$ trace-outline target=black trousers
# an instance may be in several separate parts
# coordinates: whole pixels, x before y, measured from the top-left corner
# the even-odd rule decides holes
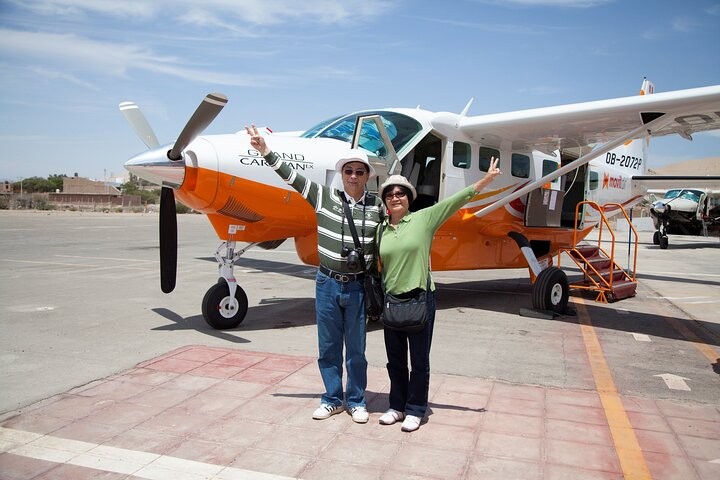
[[[427,409],[430,374],[430,352],[436,308],[435,303],[434,293],[430,290],[427,295],[428,320],[426,328],[418,332],[408,333],[384,328],[385,347],[388,361],[387,366],[390,381],[389,408],[414,416],[423,417]],[[410,354],[410,370],[408,366],[408,350]]]

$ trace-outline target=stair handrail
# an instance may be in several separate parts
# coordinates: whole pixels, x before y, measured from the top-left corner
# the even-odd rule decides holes
[[[636,283],[636,277],[637,253],[639,244],[637,231],[621,203],[613,202],[608,202],[603,205],[603,211],[610,206],[616,206],[624,216],[628,224],[629,228],[632,232],[634,236],[633,266],[632,271],[631,280]],[[628,273],[624,270],[623,270],[626,275]],[[614,240],[613,242],[613,248],[614,246]],[[608,227],[610,229],[609,224]]]
[[[575,227],[574,231],[573,244],[577,246],[578,222],[579,209],[581,205],[586,204],[592,207],[599,212],[600,215],[598,241],[598,249],[610,259],[610,264],[608,288],[612,289],[615,263],[614,259],[615,247],[615,234],[610,225],[604,213],[604,207],[602,207],[596,202],[589,200],[585,200],[578,203],[575,208]],[[610,255],[601,247],[603,228],[603,224],[605,224],[612,238],[611,243],[611,253]]]

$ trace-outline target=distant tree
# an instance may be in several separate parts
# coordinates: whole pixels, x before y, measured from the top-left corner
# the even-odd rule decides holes
[[[143,190],[139,192],[141,196],[141,202],[144,204],[159,204],[160,190]]]
[[[52,192],[58,190],[62,191],[63,187],[63,179],[67,176],[63,174],[53,174],[48,177],[48,182],[50,183]]]
[[[127,182],[126,182],[121,185],[120,189],[123,194],[132,195],[140,194],[140,191],[137,185],[133,180],[132,178]]]
[[[52,184],[46,179],[36,176],[32,177],[26,178],[21,181],[14,183],[14,187],[17,191],[21,191],[21,183],[23,193],[31,193],[48,192],[52,190]]]

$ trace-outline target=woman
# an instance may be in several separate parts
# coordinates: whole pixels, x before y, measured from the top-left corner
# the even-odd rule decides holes
[[[429,271],[429,255],[433,236],[441,225],[501,173],[497,166],[498,160],[493,158],[484,178],[431,207],[414,212],[409,212],[409,206],[416,197],[415,189],[404,176],[396,175],[391,176],[380,186],[381,196],[390,216],[377,229],[383,228],[379,253],[383,279],[386,292],[400,297],[411,296],[419,290],[427,290]],[[387,367],[390,380],[389,408],[379,419],[379,424],[390,425],[404,419],[401,430],[408,432],[417,430],[427,409],[430,371],[429,358],[435,313],[434,286],[430,277],[430,289],[427,293],[428,322],[426,327],[418,332],[409,333],[384,328],[385,345],[388,361]],[[408,370],[407,358],[409,346],[411,371]]]

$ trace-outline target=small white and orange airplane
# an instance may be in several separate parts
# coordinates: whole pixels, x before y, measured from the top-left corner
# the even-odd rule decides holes
[[[651,84],[644,80],[640,95],[622,98],[479,116],[466,116],[471,103],[460,114],[413,109],[391,108],[356,112],[334,117],[304,132],[276,133],[263,129],[268,145],[296,170],[317,183],[341,187],[341,180],[333,167],[338,157],[351,146],[365,149],[379,175],[368,183],[368,189],[375,192],[388,174],[401,173],[417,187],[418,197],[410,209],[420,209],[447,197],[483,176],[491,157],[499,157],[503,174],[441,227],[434,238],[431,257],[433,271],[512,268],[530,268],[533,308],[562,313],[567,306],[570,287],[597,289],[599,300],[617,300],[635,294],[634,272],[620,268],[603,248],[576,247],[595,227],[607,224],[607,219],[640,201],[654,177],[646,176],[646,137],[673,134],[689,137],[691,133],[720,128],[720,85],[652,94]],[[175,287],[177,252],[175,198],[192,209],[206,214],[222,243],[216,251],[220,280],[208,290],[201,304],[204,317],[213,328],[232,329],[243,321],[248,309],[248,298],[233,274],[233,265],[250,247],[273,248],[292,237],[298,256],[305,264],[318,264],[316,220],[313,209],[297,192],[283,182],[250,144],[244,128],[233,134],[200,136],[228,101],[223,94],[206,95],[174,144],[161,146],[138,106],[131,102],[120,103],[120,109],[149,150],[129,160],[124,166],[136,176],[162,186],[160,217],[161,290],[169,294]],[[563,250],[586,271],[583,282],[569,286],[568,277],[559,267]],[[553,256],[558,254],[558,266],[551,265]],[[240,249],[236,242],[250,243]]]

